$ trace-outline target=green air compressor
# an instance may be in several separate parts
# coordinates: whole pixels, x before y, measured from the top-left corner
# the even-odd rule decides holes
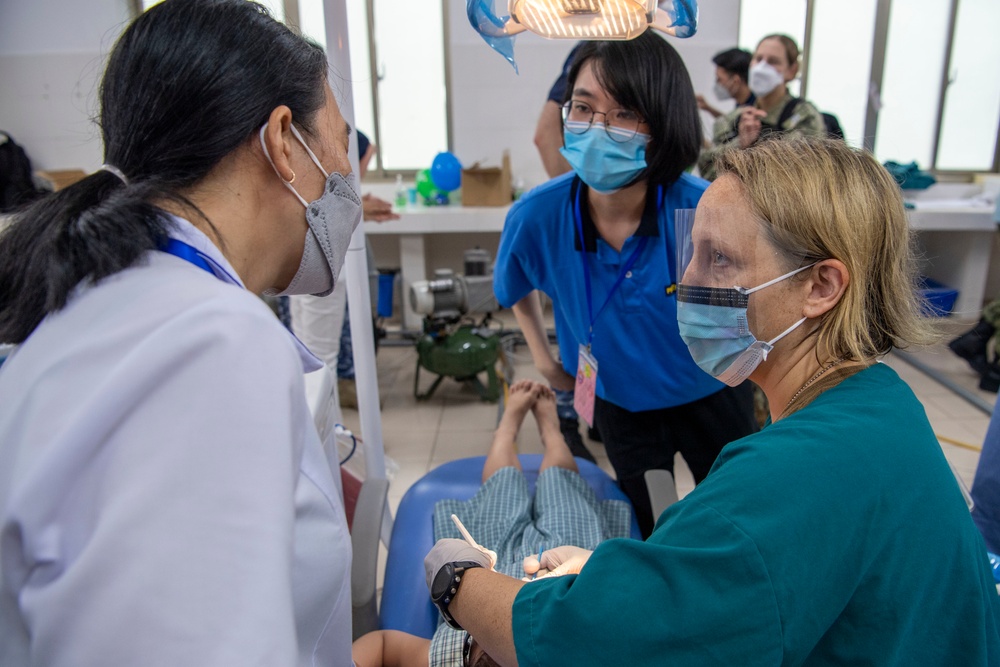
[[[484,401],[496,402],[501,396],[500,378],[496,368],[502,357],[500,332],[489,327],[491,312],[500,309],[492,290],[492,276],[489,270],[489,254],[479,248],[465,252],[465,275],[455,273],[448,269],[437,269],[433,280],[413,282],[409,294],[412,308],[415,312],[424,314],[423,333],[416,342],[417,362],[414,380],[414,394],[418,400],[428,400],[446,376],[471,385]],[[426,392],[420,392],[420,374],[421,368],[437,376]],[[470,316],[474,313],[483,314],[482,318],[478,323]],[[482,373],[486,374],[486,384],[479,379]]]

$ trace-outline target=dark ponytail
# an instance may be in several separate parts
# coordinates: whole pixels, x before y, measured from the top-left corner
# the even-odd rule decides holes
[[[0,233],[0,343],[22,343],[46,315],[63,307],[73,289],[83,281],[94,283],[134,265],[146,252],[161,246],[167,235],[167,218],[156,203],[170,200],[194,208],[184,195],[228,155],[254,137],[275,107],[287,104],[298,124],[308,132],[316,113],[324,104],[327,63],[323,51],[270,17],[260,5],[244,0],[165,0],[138,17],[122,35],[111,54],[101,85],[101,125],[106,163],[119,168],[129,183],[103,169],[17,213],[9,230]]]

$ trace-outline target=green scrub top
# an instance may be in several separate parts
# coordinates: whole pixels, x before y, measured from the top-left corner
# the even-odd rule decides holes
[[[685,498],[666,510],[647,542],[619,539],[601,543],[579,575],[539,580],[522,587],[513,606],[513,634],[520,665],[843,665],[1000,665],[1000,606],[984,546],[920,403],[892,369],[879,363],[842,381],[802,410],[724,448],[707,479]]]

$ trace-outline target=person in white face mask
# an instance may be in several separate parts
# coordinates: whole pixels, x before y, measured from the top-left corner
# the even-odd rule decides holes
[[[349,129],[330,90],[325,52],[270,17],[259,5],[239,0],[167,0],[142,14],[125,31],[111,53],[101,88],[101,127],[106,163],[100,170],[22,212],[0,239],[0,341],[20,344],[0,372],[0,657],[1,665],[351,665],[350,540],[334,476],[339,466],[326,458],[305,400],[303,373],[320,363],[280,325],[258,294],[330,293],[363,208],[347,156]]]
[[[748,75],[752,54],[748,51],[738,48],[731,48],[715,55],[712,60],[716,67],[715,83],[713,87],[713,95],[718,102],[734,101],[736,106],[751,105],[755,102],[756,97],[750,90],[748,84]],[[706,100],[705,96],[698,94],[696,98],[699,109],[708,112],[715,120],[726,114],[721,111]]]
[[[1000,665],[1000,606],[986,549],[920,402],[902,379],[879,359],[894,348],[929,340],[915,288],[916,268],[902,196],[892,176],[870,155],[838,141],[805,137],[781,137],[720,157],[720,176],[699,201],[689,235],[678,229],[679,265],[687,264],[679,285],[677,317],[681,335],[698,366],[728,383],[747,377],[762,387],[770,400],[772,421],[763,430],[726,445],[705,481],[664,511],[647,540],[608,540],[592,551],[547,545],[540,559],[525,558],[525,572],[540,566],[556,575],[525,582],[488,570],[481,553],[461,540],[440,539],[424,560],[429,582],[470,560],[447,603],[447,613],[501,664],[538,665],[804,666],[851,665]]]
[[[748,72],[748,89],[756,98],[752,104],[738,107],[716,121],[713,130],[712,146],[703,151],[698,160],[699,172],[706,179],[715,180],[715,161],[724,150],[734,147],[746,148],[757,142],[761,137],[774,133],[786,133],[807,136],[824,136],[827,130],[821,113],[808,101],[791,96],[786,85],[799,75],[800,55],[796,42],[786,35],[772,34],[763,38],[756,47]]]

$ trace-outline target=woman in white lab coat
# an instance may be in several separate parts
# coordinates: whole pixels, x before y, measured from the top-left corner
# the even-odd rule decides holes
[[[350,665],[350,544],[341,501],[305,402],[301,373],[319,363],[282,328],[256,293],[329,293],[361,211],[347,157],[349,130],[326,83],[325,53],[275,21],[259,5],[241,0],[168,0],[138,17],[114,46],[102,84],[100,121],[107,162],[99,171],[22,212],[0,240],[0,341],[22,344],[0,371],[0,657],[1,665]]]

